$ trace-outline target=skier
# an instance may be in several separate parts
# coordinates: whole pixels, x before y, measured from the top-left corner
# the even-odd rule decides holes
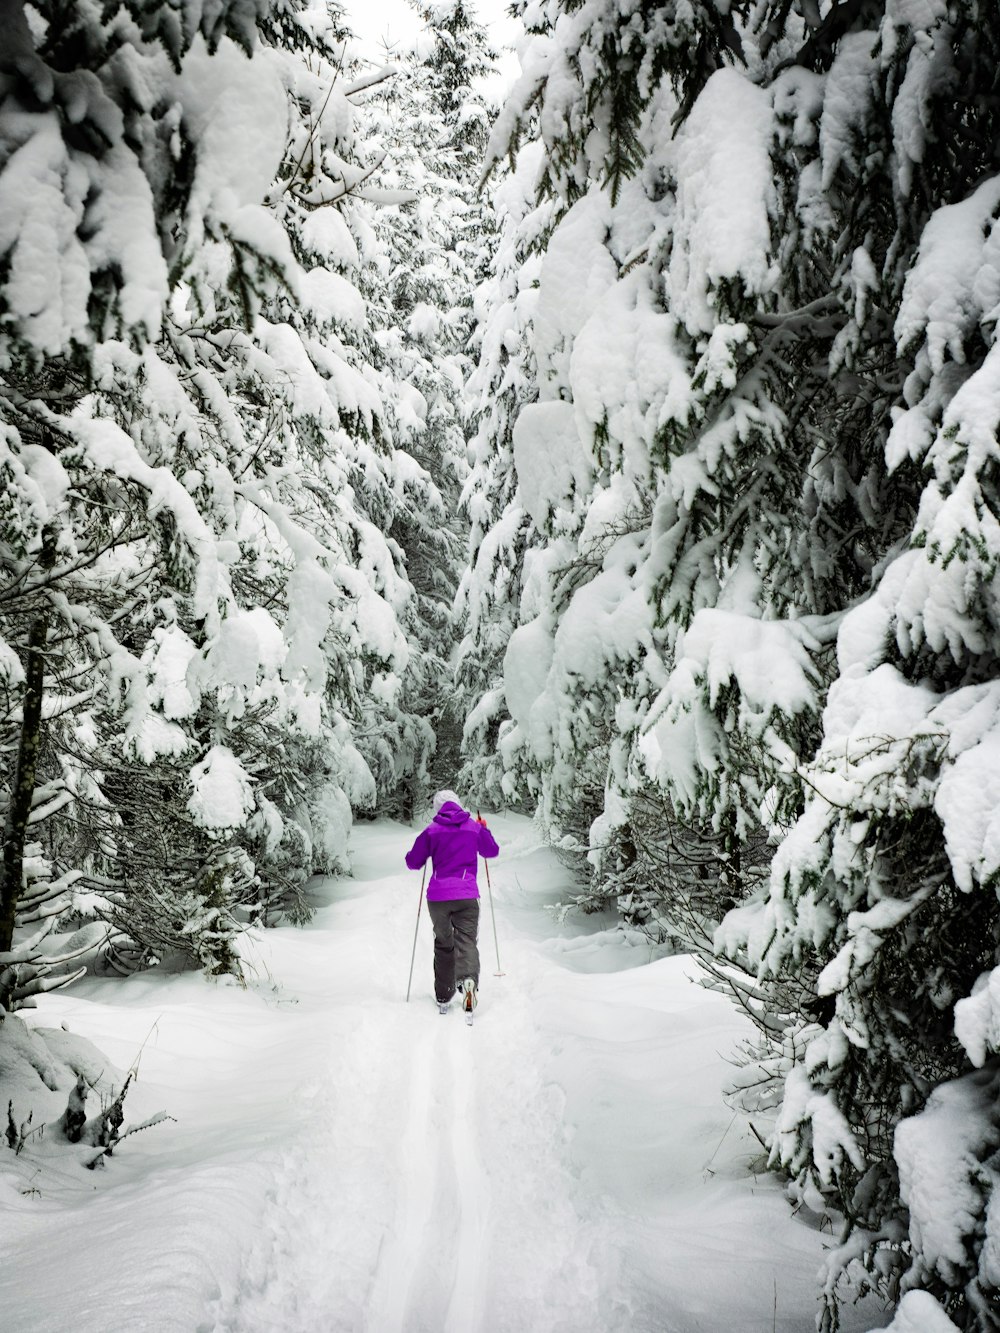
[[[444,1013],[456,989],[457,978],[463,1007],[469,1019],[476,1005],[479,974],[479,957],[477,943],[479,912],[479,891],[476,876],[479,855],[492,858],[499,853],[499,847],[482,818],[472,819],[453,792],[446,790],[436,793],[433,802],[435,813],[433,820],[418,836],[405,858],[408,869],[419,870],[431,859],[432,871],[426,895],[434,932],[434,971],[435,993],[440,1010]]]

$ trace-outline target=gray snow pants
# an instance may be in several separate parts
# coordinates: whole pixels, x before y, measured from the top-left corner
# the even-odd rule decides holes
[[[443,1003],[451,998],[456,988],[456,979],[460,982],[471,976],[478,986],[480,966],[477,940],[479,913],[479,899],[462,899],[428,902],[428,908],[434,930],[434,978],[436,999]]]

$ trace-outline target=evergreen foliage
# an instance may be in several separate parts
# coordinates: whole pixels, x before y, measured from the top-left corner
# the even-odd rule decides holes
[[[416,633],[427,598],[450,601],[456,541],[434,472],[456,493],[458,391],[461,369],[436,367],[437,345],[420,353],[440,396],[422,394],[400,329],[404,281],[387,291],[386,272],[414,237],[400,224],[399,192],[379,179],[382,156],[359,147],[356,118],[393,72],[355,69],[342,16],[298,4],[51,6],[8,0],[0,65],[0,477],[2,740],[12,767],[0,793],[5,818],[0,949],[5,1005],[57,981],[56,958],[77,969],[89,950],[67,946],[65,928],[40,936],[34,918],[106,924],[71,936],[119,967],[180,952],[212,973],[239,970],[239,924],[310,911],[302,889],[311,873],[345,867],[352,811],[390,802],[402,782],[421,783],[434,741],[421,684],[431,676]],[[468,324],[454,290],[434,294],[444,326]]]
[[[476,479],[484,495],[489,458],[498,458],[506,489],[486,504],[478,550],[505,552],[504,581],[479,576],[470,607],[507,644],[502,672],[475,680],[467,726],[480,765],[495,762],[478,719],[510,717],[499,742],[508,790],[537,794],[555,840],[577,846],[594,868],[590,902],[617,898],[630,921],[724,960],[709,967],[757,1021],[762,1042],[738,1080],[745,1100],[780,1105],[770,1156],[800,1201],[844,1218],[824,1281],[823,1327],[835,1327],[845,1273],[892,1299],[920,1286],[959,1329],[994,1329],[997,1280],[992,1256],[995,1125],[990,1100],[998,1028],[993,999],[1000,933],[995,832],[996,564],[993,238],[996,218],[997,15],[982,4],[640,5],[539,1],[521,7],[531,39],[488,157],[525,201],[505,232],[512,253],[533,256],[519,276],[520,322],[496,279],[480,327],[517,328],[512,406]],[[927,1194],[932,1150],[951,1162],[949,1192]],[[480,377],[499,362],[484,340]],[[533,226],[540,207],[550,209],[546,235]]]
[[[533,179],[523,173],[512,177],[493,193],[499,233],[489,272],[476,295],[477,327],[473,337],[479,360],[468,386],[476,430],[471,443],[472,464],[461,502],[470,522],[469,563],[459,587],[455,609],[462,634],[457,661],[456,682],[464,714],[462,786],[487,805],[512,799],[513,787],[503,781],[502,737],[510,728],[503,683],[503,658],[516,622],[528,519],[517,492],[512,433],[520,409],[536,395],[534,359],[527,337],[535,296],[540,244],[553,212],[548,204],[535,205]]]
[[[121,0],[105,5],[0,0],[0,848],[0,1006],[10,1010],[95,962],[126,969],[178,954],[212,974],[239,973],[242,924],[308,914],[308,876],[348,866],[348,830],[357,809],[410,817],[426,788],[458,782],[482,803],[524,803],[589,879],[579,906],[615,904],[628,924],[694,953],[757,1025],[732,1091],[743,1105],[775,1114],[769,1157],[797,1203],[841,1219],[822,1281],[821,1329],[832,1330],[851,1284],[934,1315],[967,1333],[998,1329],[997,1079],[1000,1068],[1000,700],[997,323],[1000,306],[1000,18],[984,0],[523,0],[523,73],[496,117],[479,90],[494,56],[467,0],[416,0],[426,28],[417,51],[377,71],[356,62],[344,12],[289,0]],[[118,1131],[109,1119],[92,1144],[109,1148]],[[12,1147],[30,1131],[8,1116]]]
[[[451,680],[456,637],[452,608],[467,542],[467,526],[460,512],[460,495],[467,475],[465,383],[472,370],[469,345],[473,321],[471,295],[483,274],[493,239],[492,211],[477,191],[491,112],[480,87],[495,58],[483,30],[462,0],[428,6],[416,6],[426,26],[416,51],[404,57],[384,95],[369,102],[364,119],[366,143],[384,153],[382,180],[400,193],[400,202],[380,207],[373,223],[386,251],[387,271],[376,275],[368,297],[372,308],[381,310],[385,328],[379,350],[396,382],[407,386],[423,428],[409,446],[410,471],[396,467],[397,482],[411,493],[410,503],[399,506],[389,534],[403,551],[415,594],[403,623],[411,655],[402,707],[407,715],[423,719],[423,729],[392,805],[406,819],[426,792],[455,782],[459,732]],[[400,738],[394,737],[382,757],[385,767],[399,766]]]

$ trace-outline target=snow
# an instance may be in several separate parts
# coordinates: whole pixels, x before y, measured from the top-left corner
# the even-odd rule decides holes
[[[645,274],[636,270],[607,292],[574,342],[570,364],[570,380],[579,429],[593,451],[598,452],[599,432],[604,431],[621,446],[621,469],[630,479],[648,482],[649,452],[658,430],[670,421],[686,422],[691,412],[692,396],[690,377],[674,343],[675,320],[658,308]]]
[[[660,782],[669,782],[683,802],[692,802],[696,796],[700,772],[717,770],[723,750],[723,726],[716,715],[722,695],[732,688],[739,692],[738,709],[730,709],[742,730],[763,738],[774,753],[784,756],[787,751],[776,738],[770,725],[778,714],[791,717],[817,709],[815,674],[809,657],[818,645],[807,621],[768,621],[718,607],[698,610],[687,630],[678,635],[676,661],[666,687],[659,693],[643,723],[639,749],[651,774]],[[738,600],[735,584],[730,590],[734,600]]]
[[[87,211],[87,230],[90,237],[85,243],[91,269],[96,272],[109,270],[121,273],[120,311],[125,327],[140,329],[152,340],[159,336],[164,298],[167,287],[167,266],[157,237],[152,192],[147,178],[126,147],[115,145],[93,169],[98,187]]]
[[[183,537],[198,554],[197,579],[193,605],[195,614],[204,617],[210,629],[217,621],[220,600],[225,597],[225,586],[212,534],[190,495],[166,467],[151,467],[144,461],[131,438],[115,423],[109,420],[88,418],[82,406],[69,420],[88,462],[96,471],[134,480],[148,491],[147,508],[151,516],[162,508],[170,513]]]
[[[750,709],[766,714],[779,710],[791,716],[816,705],[810,654],[817,651],[818,645],[803,621],[765,621],[719,609],[706,608],[698,612],[678,644],[677,655],[680,660],[690,659],[694,669],[703,674],[708,685],[710,705],[714,707],[721,689],[735,682]]]
[[[527,821],[513,816],[490,819],[504,851],[491,868],[503,977],[484,910],[482,1000],[471,1032],[455,1011],[439,1018],[430,996],[431,940],[425,914],[420,923],[412,1001],[404,1004],[419,880],[401,868],[415,829],[383,822],[354,828],[354,878],[313,881],[316,916],[308,927],[249,932],[242,940],[248,987],[187,974],[86,981],[71,992],[49,995],[25,1019],[33,1027],[79,1032],[124,1070],[140,1055],[140,1076],[126,1100],[126,1124],[164,1110],[175,1119],[126,1140],[99,1173],[84,1172],[69,1155],[0,1157],[0,1200],[7,1243],[4,1325],[21,1333],[142,1328],[153,1333],[389,1333],[393,1330],[676,1333],[798,1333],[811,1326],[824,1236],[792,1216],[775,1178],[759,1172],[760,1146],[719,1094],[732,1072],[726,1058],[747,1027],[724,999],[693,984],[688,958],[650,958],[646,945],[602,917],[562,923],[545,910],[573,887]],[[843,1333],[860,1333],[883,1322],[870,1305],[842,1312]],[[69,1090],[62,1089],[45,1095],[53,1115]]]
[[[228,747],[215,744],[198,764],[193,767],[190,775],[193,791],[188,803],[188,809],[197,824],[212,834],[240,827],[244,824],[246,815],[254,809],[254,798],[249,778],[239,761]]]
[[[875,665],[884,653],[894,613],[904,602],[904,594],[928,567],[920,550],[898,557],[888,569],[875,595],[850,611],[843,620],[837,642],[841,679],[830,688],[825,716],[827,734],[837,737],[830,753],[847,754],[847,737],[858,753],[850,786],[832,773],[821,774],[816,787],[833,802],[852,800],[879,774],[888,779],[897,799],[904,799],[896,770],[911,746],[937,747],[949,761],[941,772],[932,801],[941,819],[947,851],[957,885],[968,893],[977,882],[985,885],[1000,866],[1000,820],[997,815],[1000,787],[1000,689],[995,682],[959,688],[942,697],[922,683],[911,683],[889,664]]]
[[[979,1069],[985,1064],[988,1054],[1000,1049],[1000,968],[995,968],[977,979],[970,995],[957,1001],[954,1011],[954,1028],[956,1036],[966,1051],[972,1063]]]
[[[892,34],[885,45],[890,49],[894,38],[898,40],[904,23],[910,25],[919,35],[909,53],[906,72],[892,107],[893,139],[900,162],[900,182],[903,193],[909,193],[912,183],[912,163],[923,162],[934,97],[944,91],[952,74],[948,9],[944,0],[901,0],[887,6],[887,17],[896,19],[884,25]],[[889,59],[893,51],[885,49],[882,58]]]
[[[357,245],[344,219],[337,210],[323,208],[309,213],[302,225],[301,233],[303,244],[333,263],[339,264],[349,269],[356,267],[360,260]]]
[[[178,626],[154,627],[146,655],[150,659],[149,672],[149,701],[161,707],[165,718],[173,720],[193,716],[199,704],[199,696],[189,677],[189,671],[198,654],[198,648]]]
[[[693,331],[711,332],[717,322],[712,287],[739,278],[750,293],[765,291],[772,280],[770,209],[774,203],[773,174],[769,152],[773,128],[773,110],[770,95],[733,68],[723,67],[710,77],[677,138],[677,229],[684,242],[676,246],[670,260],[671,310]]]
[[[191,741],[182,728],[150,710],[141,702],[132,707],[125,735],[125,752],[134,754],[142,763],[152,763],[157,757],[168,756],[179,757],[190,747]]]
[[[808,1121],[812,1137],[812,1159],[824,1184],[830,1185],[835,1173],[841,1170],[844,1158],[848,1158],[859,1172],[864,1170],[865,1162],[850,1125],[831,1094],[814,1089],[807,1071],[800,1063],[789,1070],[785,1080],[781,1107],[777,1124],[775,1160],[785,1163],[793,1159],[801,1126]]]
[[[847,919],[848,941],[822,970],[816,982],[816,993],[821,996],[833,995],[847,989],[853,977],[864,970],[877,955],[883,943],[883,935],[895,929],[930,897],[937,886],[924,885],[904,900],[883,899],[866,912],[850,912]]]
[[[555,659],[565,681],[575,676],[584,684],[596,685],[605,675],[609,667],[620,667],[639,654],[640,649],[648,640],[649,609],[642,592],[633,586],[631,577],[623,567],[634,552],[636,541],[626,535],[605,559],[605,568],[592,580],[578,589],[564,614],[555,639]]]
[[[242,716],[247,702],[257,702],[259,676],[274,677],[285,660],[288,650],[282,632],[264,608],[256,607],[248,611],[233,611],[221,625],[204,661],[203,674],[218,686],[219,705],[224,703],[226,716],[230,722]]]
[[[351,804],[339,782],[330,781],[322,784],[316,792],[311,795],[309,805],[309,825],[312,844],[313,864],[327,871],[346,867],[349,863],[347,848],[353,817]]]
[[[11,154],[4,166],[4,188],[0,202],[0,251],[9,267],[4,296],[13,317],[21,322],[30,341],[44,353],[55,353],[62,349],[64,337],[83,337],[87,328],[87,302],[90,290],[88,261],[75,232],[82,216],[89,183],[85,170],[67,163],[56,114],[52,113],[44,117],[31,118],[31,136]]]
[[[525,734],[536,753],[543,753],[546,745],[545,729],[548,718],[544,692],[547,675],[552,662],[553,650],[551,631],[541,616],[527,624],[518,626],[511,635],[504,658],[503,677],[503,690],[509,714]]]
[[[889,1333],[953,1333],[957,1326],[953,1324],[934,1297],[923,1291],[911,1291],[904,1296],[892,1322],[888,1327]]]
[[[988,719],[993,729],[983,736],[981,741],[962,752],[942,776],[935,800],[935,809],[942,819],[947,850],[956,882],[961,889],[971,892],[975,879],[981,884],[987,884],[1000,866],[1000,741],[995,710],[1000,699],[990,698],[992,716]],[[952,746],[958,748],[953,735]]]
[[[838,44],[837,53],[827,77],[820,124],[820,142],[822,165],[822,189],[827,191],[843,164],[855,170],[858,166],[856,147],[864,142],[865,128],[870,122],[877,68],[875,54],[877,35],[869,31],[847,33]]]
[[[543,391],[548,382],[564,383],[568,376],[568,361],[574,338],[582,328],[600,298],[617,280],[617,268],[604,243],[610,226],[610,205],[604,193],[594,192],[579,200],[563,217],[548,243],[541,266],[538,300],[535,314],[533,336],[540,387]]]
[[[186,122],[199,147],[189,212],[195,219],[207,212],[207,201],[224,202],[225,210],[235,212],[241,207],[257,207],[271,185],[285,150],[288,127],[287,101],[278,71],[279,57],[263,50],[250,58],[232,42],[224,41],[211,53],[199,35],[185,59],[180,83]]]
[[[21,491],[26,501],[35,511],[35,522],[40,529],[58,514],[65,501],[70,482],[68,475],[59,460],[46,449],[39,445],[19,443],[15,454],[8,455],[15,469]]]
[[[583,446],[576,428],[573,405],[560,401],[530,403],[519,414],[513,430],[513,446],[519,504],[529,513],[538,530],[544,530],[551,511],[571,508],[573,495],[586,493],[592,473],[588,451]]]
[[[994,1118],[997,1085],[996,1072],[979,1072],[935,1087],[922,1113],[899,1122],[894,1135],[894,1153],[900,1172],[900,1195],[909,1210],[909,1236],[922,1268],[948,1284],[961,1286],[970,1266],[968,1238],[976,1232],[983,1210],[983,1194],[990,1195],[993,1186],[985,1162],[996,1152],[1000,1137]],[[979,1257],[980,1275],[994,1285],[999,1275],[989,1245],[985,1245]],[[993,1209],[987,1206],[987,1231]],[[993,1271],[985,1271],[993,1258]]]
[[[995,319],[1000,297],[1000,236],[995,236],[992,222],[1000,196],[1000,180],[987,180],[965,200],[938,208],[923,228],[917,259],[907,278],[894,329],[898,348],[910,347],[921,334],[925,339],[932,369],[939,370],[948,354],[959,363],[965,360],[963,342],[984,318]],[[892,462],[898,456],[891,439],[887,451]]]

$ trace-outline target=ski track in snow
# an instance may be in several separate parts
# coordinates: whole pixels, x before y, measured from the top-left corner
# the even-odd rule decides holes
[[[410,1092],[407,1123],[397,1155],[398,1199],[395,1219],[379,1255],[365,1325],[367,1333],[401,1333],[423,1326],[449,1333],[471,1333],[483,1327],[483,1295],[490,1200],[488,1178],[479,1157],[475,1121],[475,1068],[469,1038],[446,1019],[433,1025],[430,1037],[415,1044],[409,1070]],[[440,1087],[435,1091],[434,1074],[441,1070]]]
[[[453,1108],[451,1137],[456,1175],[459,1185],[459,1241],[456,1253],[456,1274],[451,1297],[443,1327],[445,1333],[460,1333],[464,1330],[479,1330],[482,1326],[485,1267],[487,1257],[491,1196],[488,1177],[480,1158],[478,1148],[470,1045],[464,1042],[456,1054],[453,1041],[449,1069],[452,1079]]]
[[[440,1122],[440,1105],[432,1102],[432,1074],[442,1033],[429,1027],[427,1036],[413,1046],[409,1064],[409,1093],[406,1122],[396,1156],[399,1189],[394,1220],[380,1251],[366,1318],[366,1328],[391,1333],[404,1330],[408,1325],[414,1286],[419,1273],[428,1260],[427,1247],[436,1241],[443,1246],[446,1233],[442,1231],[439,1204],[434,1197],[439,1188],[444,1126]]]
[[[382,823],[357,829],[356,878],[322,881],[313,923],[249,936],[252,989],[208,991],[198,977],[133,979],[128,1007],[101,982],[88,994],[49,999],[49,1011],[101,1042],[103,1023],[118,1063],[156,1018],[156,1035],[146,1052],[135,1114],[166,1107],[178,1122],[128,1142],[87,1207],[88,1240],[82,1243],[73,1201],[46,1214],[24,1200],[8,1271],[41,1274],[51,1252],[68,1272],[66,1306],[58,1318],[38,1276],[25,1276],[13,1294],[11,1332],[148,1333],[802,1333],[812,1325],[823,1239],[791,1217],[776,1183],[747,1169],[759,1150],[744,1126],[741,1135],[719,1093],[741,1022],[726,1002],[690,984],[686,959],[649,960],[649,949],[593,918],[559,927],[543,907],[571,887],[566,870],[538,846],[528,820],[497,819],[502,855],[492,876],[506,977],[494,977],[494,944],[487,902],[481,915],[482,1000],[470,1029],[456,1003],[441,1017],[431,996],[432,932],[422,911],[411,1002],[404,1003],[418,881],[398,868],[415,830]],[[110,1236],[119,1289],[111,1306],[101,1273]],[[846,1309],[842,1333],[872,1329],[881,1317]]]

